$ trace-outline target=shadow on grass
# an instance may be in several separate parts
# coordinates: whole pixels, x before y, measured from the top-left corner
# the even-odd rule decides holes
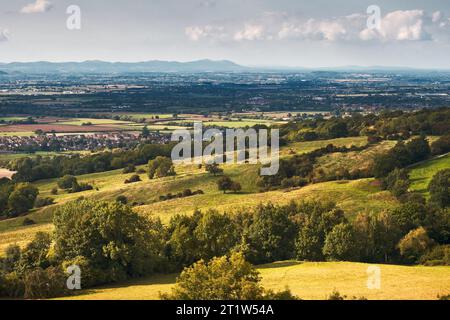
[[[108,284],[109,285],[100,286],[73,292],[73,294],[68,297],[73,297],[98,293],[98,290],[126,288],[136,286],[158,285],[175,284],[178,274],[157,274],[159,275],[148,276],[150,277],[139,278],[128,280],[124,282]]]
[[[299,265],[303,264],[303,262],[297,261],[285,261],[283,262],[273,263],[261,265],[256,265],[255,267],[258,269],[273,269],[277,268],[290,267]]]

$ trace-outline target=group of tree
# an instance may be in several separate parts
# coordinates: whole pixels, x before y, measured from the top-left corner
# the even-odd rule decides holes
[[[242,187],[240,183],[232,180],[230,177],[226,176],[221,176],[217,182],[218,189],[219,191],[223,191],[223,193],[227,193],[225,192],[230,191],[234,193],[237,193],[242,190]]]
[[[198,211],[191,215],[175,215],[165,227],[158,219],[149,219],[134,213],[123,198],[113,203],[81,199],[56,208],[54,215],[55,230],[52,235],[40,234],[24,249],[14,246],[9,247],[4,257],[0,259],[0,294],[11,296],[42,297],[62,294],[60,281],[67,266],[76,265],[82,269],[82,284],[84,288],[151,274],[158,272],[176,272],[197,262],[193,269],[207,270],[217,264],[221,266],[225,258],[215,259],[238,251],[249,263],[258,264],[291,259],[318,261],[329,260],[341,260],[371,262],[449,264],[450,224],[450,213],[447,207],[440,207],[433,203],[409,202],[378,215],[363,213],[351,221],[347,219],[346,214],[332,203],[324,202],[293,202],[285,206],[261,205],[251,210],[241,210],[232,215],[211,210],[203,213]],[[187,269],[182,279],[196,283],[196,277]],[[182,297],[185,289],[181,286],[173,292],[173,297]],[[240,256],[231,256],[240,261]],[[216,286],[223,287],[219,280]]]
[[[16,183],[6,178],[2,178],[0,181],[0,218],[10,218],[19,216],[26,213],[35,206],[36,201],[39,193],[38,189],[32,185],[28,183]]]
[[[285,142],[292,141],[311,141],[321,139],[330,139],[343,137],[360,136],[372,136],[395,140],[402,139],[409,139],[411,136],[423,134],[432,135],[444,135],[450,133],[450,110],[447,108],[439,109],[426,109],[414,112],[392,111],[383,112],[377,115],[373,114],[364,115],[356,113],[349,117],[333,117],[329,119],[321,118],[310,119],[292,122],[285,126],[281,127],[280,135]]]
[[[154,159],[155,160],[150,160],[148,163],[148,175],[150,179],[159,178],[176,175],[176,174],[172,160],[167,157],[159,156]]]
[[[173,146],[172,144],[142,144],[131,150],[122,149],[120,150],[108,151],[87,155],[76,154],[68,156],[61,156],[47,157],[37,156],[32,158],[26,157],[11,161],[8,165],[9,170],[18,171],[13,177],[14,181],[21,182],[31,182],[43,179],[58,178],[67,175],[80,175],[98,172],[103,172],[116,169],[125,168],[132,168],[133,166],[147,164],[149,160],[154,159],[159,156],[169,157]]]
[[[93,190],[93,186],[87,183],[80,183],[75,176],[70,175],[66,175],[57,180],[57,185],[60,189],[65,190],[69,193],[76,193],[85,191],[89,190]]]

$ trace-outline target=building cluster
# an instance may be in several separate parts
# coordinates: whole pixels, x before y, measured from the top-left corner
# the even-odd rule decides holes
[[[122,148],[130,148],[135,146],[142,142],[161,144],[168,143],[171,136],[152,132],[147,137],[136,134],[120,132],[117,133],[76,134],[74,135],[54,135],[54,134],[30,136],[0,136],[0,152],[24,152],[47,151],[63,152],[68,151],[92,151],[105,149]]]

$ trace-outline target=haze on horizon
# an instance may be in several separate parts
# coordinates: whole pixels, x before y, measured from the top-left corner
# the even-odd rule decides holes
[[[354,66],[385,66],[450,69],[450,2],[437,0],[345,0],[337,2],[330,0],[317,0],[312,3],[306,0],[137,0],[97,1],[79,0],[20,0],[14,1],[0,0],[0,62],[27,61],[75,61],[96,60],[130,62],[157,60],[179,61],[183,62],[203,59],[228,60],[245,66],[327,67]],[[71,5],[78,5],[81,9],[81,30],[70,30],[66,27],[67,9]],[[375,31],[367,28],[367,9],[372,4],[381,8],[381,28]]]

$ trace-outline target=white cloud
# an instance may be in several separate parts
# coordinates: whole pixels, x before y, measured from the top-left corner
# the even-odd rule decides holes
[[[360,33],[361,40],[403,41],[411,41],[428,40],[432,37],[426,30],[426,26],[427,18],[422,10],[409,10],[407,11],[395,11],[387,14],[381,21],[381,25],[380,29],[369,29],[367,28]]]
[[[264,28],[263,26],[259,25],[249,24],[245,24],[244,28],[241,30],[237,31],[234,35],[234,40],[238,41],[247,40],[251,41],[256,40],[261,40],[265,37]]]
[[[287,40],[336,41],[379,41],[383,42],[402,41],[421,41],[435,39],[438,35],[441,40],[449,21],[438,11],[428,15],[422,10],[400,10],[387,13],[381,20],[381,27],[377,29],[368,29],[367,24],[368,15],[358,13],[345,16],[318,19],[312,18],[307,19],[285,13],[265,13],[257,19],[240,23],[232,22],[218,26],[213,25],[190,27],[186,29],[186,33],[191,40],[196,41],[206,38],[227,41]]]
[[[21,9],[21,13],[27,14],[48,12],[53,6],[51,2],[46,0],[37,0],[33,3],[28,4]]]
[[[208,25],[204,26],[192,26],[188,27],[185,29],[185,33],[191,41],[198,41],[202,39],[207,38],[218,40],[222,38],[226,37],[225,30],[226,29],[222,26],[212,26]]]
[[[7,29],[3,29],[5,30],[0,29],[0,42],[8,41],[9,39],[9,33]]]

